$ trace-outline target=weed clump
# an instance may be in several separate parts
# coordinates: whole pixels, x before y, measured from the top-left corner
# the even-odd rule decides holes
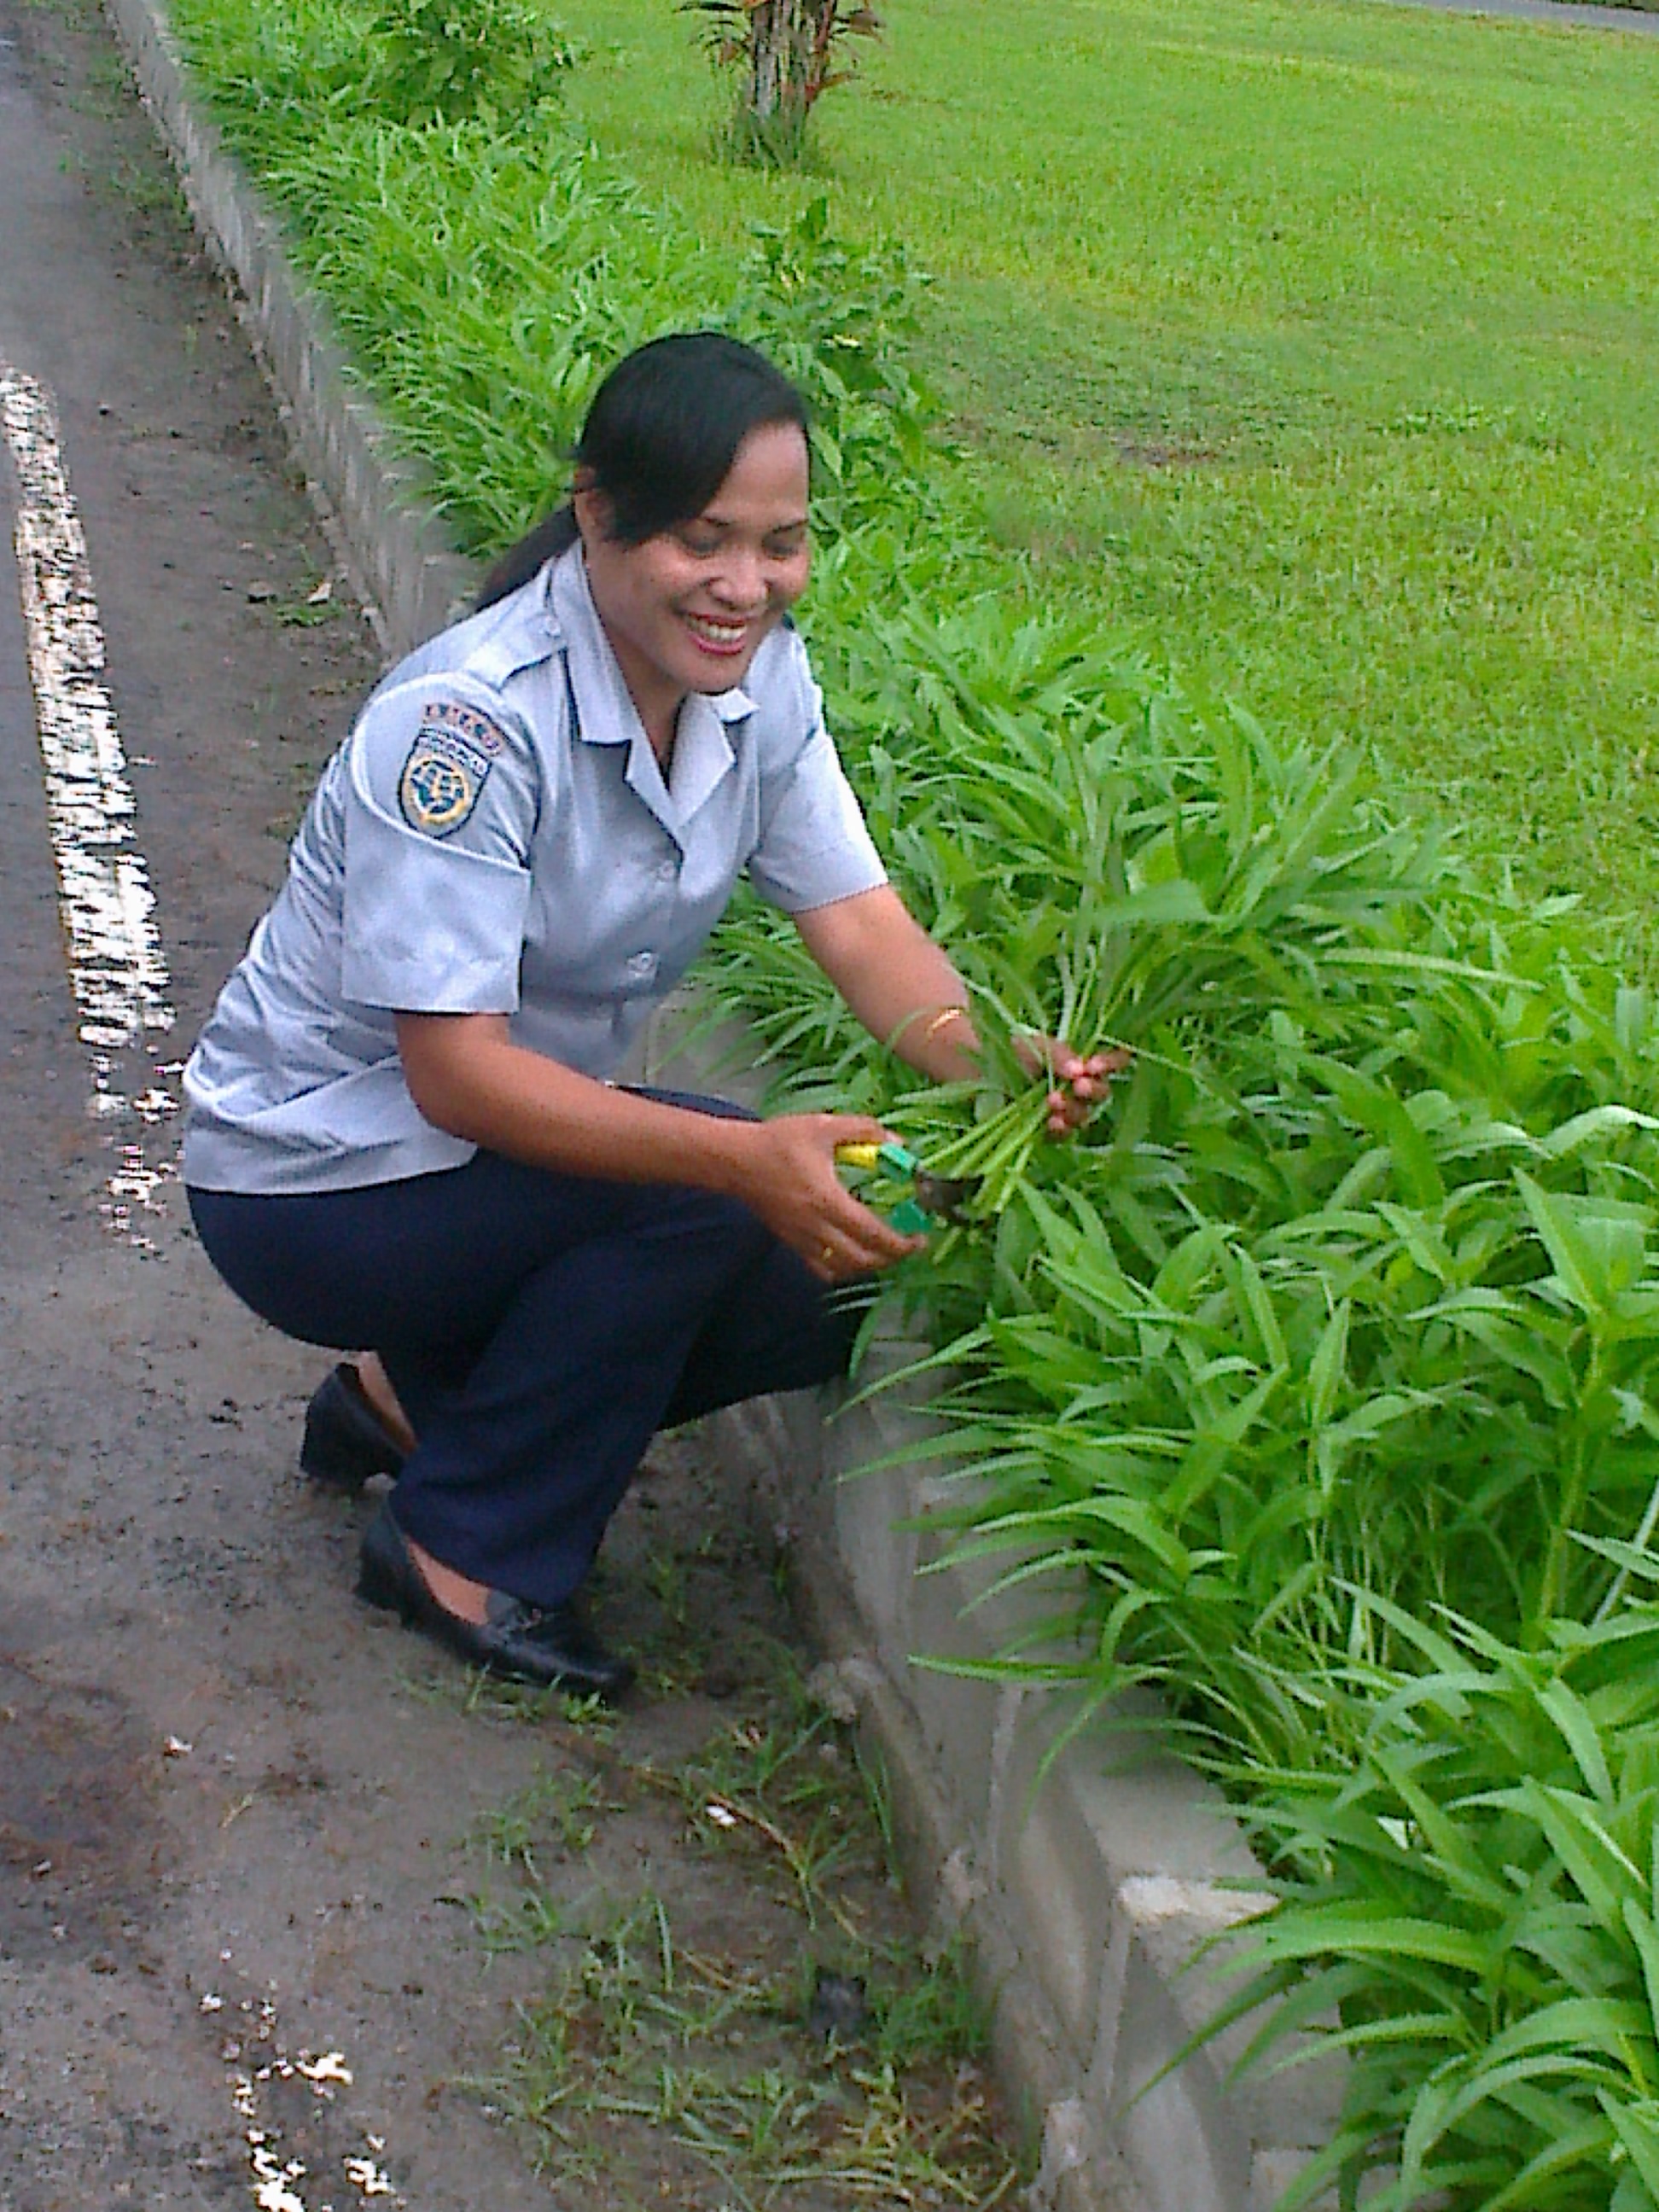
[[[534,0],[380,0],[367,21],[371,59],[362,82],[368,106],[398,123],[456,122],[483,112],[515,121],[557,97],[562,76],[574,65],[574,47]]]
[[[988,2021],[955,1946],[924,1958],[910,1929],[884,1848],[884,1821],[850,1739],[787,1674],[784,1688],[715,1732],[692,1756],[667,1769],[612,1753],[598,1775],[546,1773],[479,1826],[490,1876],[511,1878],[507,1896],[484,1890],[472,1902],[479,1937],[491,1952],[530,1954],[538,1968],[536,1992],[520,2005],[503,2063],[471,2086],[525,2131],[538,2163],[562,2178],[649,2176],[680,2204],[792,2203],[988,2208],[1007,2201],[1019,2171],[1000,2146],[1006,2128],[981,2068]],[[610,1822],[628,1824],[633,1851],[647,1863],[633,1888],[599,1895],[581,1882],[581,1861]],[[678,1867],[672,1905],[649,1879],[653,1845],[703,1863],[701,1885]]]

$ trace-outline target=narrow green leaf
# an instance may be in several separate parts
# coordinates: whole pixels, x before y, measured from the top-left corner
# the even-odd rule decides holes
[[[1324,1328],[1310,1368],[1309,1386],[1309,1416],[1315,1427],[1323,1427],[1330,1419],[1345,1378],[1351,1307],[1351,1302],[1346,1299],[1338,1304]]]
[[[1598,2101],[1622,2143],[1650,2197],[1659,2199],[1659,2115],[1651,2106],[1643,2108],[1621,2100],[1604,2090],[1598,2093]]]

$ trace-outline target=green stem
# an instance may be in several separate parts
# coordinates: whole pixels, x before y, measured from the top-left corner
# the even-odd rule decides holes
[[[1601,1346],[1594,1337],[1588,1373],[1577,1396],[1570,1470],[1556,1521],[1550,1533],[1530,1638],[1534,1643],[1540,1639],[1547,1623],[1563,1609],[1568,1551],[1588,1498],[1591,1470],[1590,1443],[1586,1430],[1586,1407],[1595,1403],[1604,1385]]]

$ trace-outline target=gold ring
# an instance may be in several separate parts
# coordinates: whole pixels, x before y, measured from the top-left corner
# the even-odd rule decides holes
[[[829,1265],[834,1258],[834,1248],[831,1243],[826,1243],[821,1248],[820,1257],[821,1264]]]

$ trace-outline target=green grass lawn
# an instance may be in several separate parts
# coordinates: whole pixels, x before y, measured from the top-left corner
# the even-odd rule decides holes
[[[594,138],[707,238],[740,245],[747,222],[827,188],[841,229],[900,237],[933,277],[922,360],[974,448],[997,534],[1037,554],[1040,587],[1132,629],[1168,660],[1234,691],[1275,725],[1371,740],[1407,783],[1443,797],[1480,844],[1514,860],[1528,886],[1582,890],[1648,950],[1649,842],[1659,826],[1659,562],[1651,489],[1659,476],[1659,233],[1652,151],[1659,45],[1632,36],[1307,0],[891,0],[885,43],[866,46],[864,81],[825,100],[816,173],[780,180],[721,169],[706,154],[726,94],[670,0],[558,0],[562,18],[591,50],[569,99]]]

